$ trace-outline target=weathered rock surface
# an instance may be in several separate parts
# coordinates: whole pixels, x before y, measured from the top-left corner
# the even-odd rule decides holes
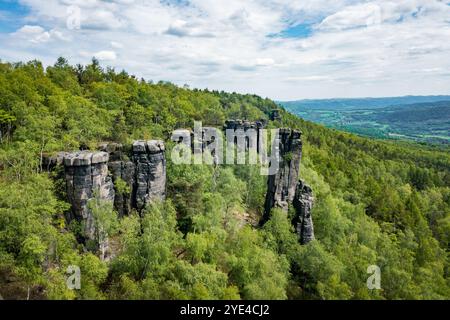
[[[99,199],[113,201],[114,207],[120,215],[128,215],[133,207],[140,212],[146,204],[154,200],[164,200],[166,193],[166,170],[165,149],[164,142],[157,140],[149,141],[136,141],[127,150],[119,143],[104,143],[99,146],[100,151],[93,152],[89,151],[81,151],[72,153],[62,152],[52,156],[46,156],[43,160],[43,165],[48,171],[59,165],[64,166],[68,200],[72,206],[69,220],[76,219],[86,221],[88,235],[93,234],[92,219],[88,213],[87,204],[88,200],[93,198],[97,192]],[[124,190],[116,190],[119,178],[123,181],[122,186]]]
[[[96,231],[94,218],[91,211],[88,206],[88,202],[92,199],[96,197],[101,200],[113,203],[115,193],[113,183],[111,177],[108,173],[108,165],[109,155],[105,152],[97,152],[82,151],[74,153],[69,153],[65,154],[64,161],[66,188],[68,200],[71,205],[71,214],[68,221],[75,219],[84,223],[84,234],[87,239],[94,240]]]
[[[133,205],[139,212],[143,209],[147,203],[156,200],[161,200],[165,199],[166,193],[166,170],[165,149],[164,142],[157,140],[153,140],[151,141],[134,141],[132,149],[132,159],[135,166],[135,177],[133,189]]]
[[[239,129],[243,129],[244,131],[250,129],[261,129],[265,127],[267,123],[263,120],[261,120],[253,122],[246,120],[242,120],[238,119],[234,120],[235,119],[230,119],[225,122],[224,129],[231,129],[235,130]]]
[[[312,218],[311,213],[314,201],[312,193],[312,189],[302,181],[299,181],[297,185],[296,191],[293,203],[294,209],[295,207],[296,214],[292,222],[293,223],[301,244],[306,244],[313,240],[314,240],[314,230]]]
[[[131,161],[129,159],[126,152],[121,144],[115,143],[107,143],[100,145],[99,149],[109,154],[110,160],[108,163],[109,172],[111,173],[115,188],[114,208],[116,209],[120,216],[128,215],[131,211],[132,207],[132,194],[131,192],[134,184],[135,176],[135,164]],[[119,177],[125,184],[126,190],[117,190],[116,186],[117,186]]]
[[[265,204],[265,220],[267,220],[272,208],[277,207],[287,211],[289,203],[293,201],[299,176],[299,171],[302,154],[302,147],[301,134],[298,130],[284,129],[279,130],[280,139],[278,148],[279,152],[279,169],[277,173],[268,177],[268,187]]]
[[[45,154],[43,155],[42,168],[43,170],[50,171],[54,169],[57,165],[64,165],[64,158],[70,153],[64,152],[58,152],[57,154],[53,155],[49,155]]]
[[[66,184],[67,201],[71,204],[71,209],[67,216],[67,221],[77,220],[83,224],[83,236],[85,240],[92,240],[96,242],[102,254],[102,259],[107,259],[109,252],[108,240],[101,230],[97,230],[95,220],[89,204],[91,200],[95,199],[112,204],[120,216],[130,214],[132,207],[141,212],[147,203],[156,200],[164,200],[166,192],[166,166],[164,142],[154,140],[150,141],[137,141],[126,151],[121,144],[113,143],[106,143],[99,146],[100,151],[81,151],[70,153],[62,152],[52,156],[43,157],[43,168],[51,170],[60,164],[64,169],[63,177]]]
[[[254,130],[256,134],[255,140],[257,153],[261,150],[259,145],[260,141],[261,130],[265,128],[266,124],[266,120],[262,120],[253,122],[246,120],[241,120],[237,119],[235,120],[227,120],[223,128],[225,130],[243,131],[245,133],[250,130]],[[251,141],[246,137],[246,143],[245,147],[247,151],[251,145]]]

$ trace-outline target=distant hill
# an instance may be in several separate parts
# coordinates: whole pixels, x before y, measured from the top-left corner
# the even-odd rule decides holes
[[[378,108],[383,108],[394,105],[404,105],[422,103],[428,103],[442,101],[450,101],[450,95],[440,95],[438,96],[412,96],[394,97],[370,98],[330,99],[306,100],[288,101],[284,102],[280,101],[278,102],[289,110],[293,111],[299,108],[319,108],[323,110],[351,109]]]
[[[438,101],[440,102],[425,103],[421,103],[402,105],[392,106],[381,109],[383,112],[379,113],[377,116],[378,119],[390,122],[406,122],[410,123],[419,122],[424,122],[432,120],[441,121],[446,120],[450,121],[450,101]]]
[[[279,103],[289,111],[305,119],[326,125],[330,127],[344,130],[366,136],[381,138],[414,140],[421,142],[444,144],[450,144],[450,96],[405,96],[407,97],[350,99],[304,100]]]

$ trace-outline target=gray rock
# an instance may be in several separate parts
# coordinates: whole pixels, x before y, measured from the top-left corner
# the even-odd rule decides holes
[[[43,155],[42,164],[42,168],[45,170],[49,171],[53,170],[56,166],[65,164],[64,163],[64,159],[69,154],[65,152],[58,152],[57,154],[51,155],[45,154],[47,155]]]
[[[144,141],[134,141],[132,149],[133,153],[145,153],[146,151],[146,142]]]
[[[165,150],[165,146],[163,141],[159,140],[149,140],[151,141],[147,141],[147,144],[148,152],[151,154],[163,153]]]
[[[278,147],[279,153],[279,169],[277,173],[268,177],[268,188],[266,196],[264,222],[269,218],[271,209],[277,207],[287,211],[289,205],[293,200],[295,196],[297,182],[298,182],[300,163],[302,155],[302,147],[301,134],[298,130],[284,129],[279,129],[280,139],[280,143]]]
[[[119,178],[123,180],[131,191],[129,194],[115,191],[114,206],[120,216],[126,215],[130,213],[132,208],[137,209],[140,213],[150,201],[165,199],[166,189],[166,175],[165,146],[163,141],[159,140],[154,140],[146,141],[140,140],[134,142],[131,147],[129,154],[126,154],[122,145],[114,143],[109,144],[105,143],[100,146],[101,149],[110,153],[110,158],[114,160],[108,163],[108,167],[114,182]]]
[[[145,208],[146,204],[156,200],[164,200],[166,193],[166,171],[165,150],[164,143],[158,140],[146,141],[135,141],[133,144],[132,158],[135,168],[133,191],[133,206],[140,212]]]
[[[95,152],[92,154],[91,163],[94,164],[100,163],[104,163],[108,162],[109,158],[109,157],[108,153],[104,152]]]
[[[124,150],[123,145],[119,143],[110,142],[108,143],[103,143],[99,145],[99,150],[102,151],[107,152],[109,155],[109,161],[118,161],[125,160],[126,156]]]
[[[312,216],[311,214],[314,202],[313,194],[312,193],[312,189],[302,181],[299,181],[297,185],[296,191],[293,203],[295,210],[296,214],[293,220],[294,226],[301,244],[306,244],[313,240],[314,240],[314,230]]]
[[[140,212],[152,201],[165,199],[166,193],[166,172],[165,149],[163,141],[157,140],[149,141],[135,141],[127,153],[121,144],[115,143],[104,143],[99,146],[100,151],[81,151],[70,153],[61,152],[53,156],[44,156],[43,161],[43,166],[50,170],[59,165],[64,165],[64,177],[66,184],[67,200],[71,205],[71,209],[67,216],[68,222],[75,220],[82,222],[84,226],[83,234],[86,240],[94,240],[99,241],[98,248],[101,253],[102,258],[106,259],[109,251],[108,246],[109,241],[102,230],[96,230],[94,218],[89,208],[89,203],[96,195],[98,199],[113,204],[120,216],[129,214],[133,207]],[[131,192],[117,192],[114,183],[120,178],[125,182]]]
[[[113,203],[115,195],[112,179],[108,172],[108,153],[104,152],[95,152],[83,151],[79,152],[66,154],[64,159],[66,187],[68,200],[71,205],[71,212],[68,218],[69,222],[74,219],[84,223],[84,237],[88,240],[96,240],[96,228],[94,218],[88,204],[96,196],[103,201]],[[107,246],[107,239],[104,239],[98,244],[104,253]]]
[[[256,122],[251,122],[247,120],[231,120],[226,121],[223,129],[224,131],[229,130],[243,130],[245,134],[248,130],[254,130],[256,133],[255,141],[256,143],[256,149],[258,154],[261,149],[259,143],[260,142],[261,130],[265,128],[266,124],[266,120],[254,121]],[[246,144],[245,146],[246,150],[249,150],[252,142],[246,138]]]

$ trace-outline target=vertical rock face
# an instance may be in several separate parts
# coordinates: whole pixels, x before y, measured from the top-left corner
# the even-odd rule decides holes
[[[166,172],[165,149],[164,142],[157,140],[149,141],[135,141],[128,152],[121,144],[113,143],[102,144],[99,149],[109,153],[110,157],[108,167],[114,181],[116,190],[114,202],[114,206],[120,216],[126,215],[130,213],[132,208],[142,211],[146,204],[154,200],[161,200],[165,199],[166,187]],[[119,179],[122,180],[121,185],[127,190],[117,190]]]
[[[48,170],[52,170],[58,165],[64,166],[64,179],[66,184],[67,200],[71,205],[71,209],[67,216],[68,221],[76,220],[82,223],[84,240],[95,240],[100,250],[102,259],[106,259],[109,252],[107,233],[96,225],[94,216],[91,209],[90,201],[94,199],[111,204],[120,215],[128,215],[133,207],[141,212],[147,203],[156,200],[164,200],[166,191],[166,173],[165,150],[163,141],[136,141],[127,153],[121,144],[113,143],[107,143],[100,146],[100,151],[93,152],[89,151],[82,151],[71,153],[62,152],[54,156],[48,156],[44,158],[43,165]]]
[[[312,189],[302,181],[298,181],[300,164],[302,155],[302,147],[301,134],[299,131],[287,129],[280,129],[280,139],[278,148],[280,163],[278,172],[268,177],[268,188],[266,196],[264,223],[269,219],[271,209],[277,207],[282,209],[287,212],[290,204],[292,204],[295,210],[295,216],[292,222],[294,226],[301,244],[306,244],[314,239],[314,231],[311,213],[314,199],[312,193]]]
[[[44,154],[43,156],[42,167],[44,170],[49,171],[53,170],[56,166],[60,165],[64,165],[64,158],[70,154],[66,152],[60,152],[55,155],[51,156],[51,155]]]
[[[113,143],[100,145],[100,150],[108,152],[109,156],[108,168],[112,176],[113,181],[116,187],[119,183],[118,182],[119,178],[125,185],[122,186],[127,190],[115,190],[114,207],[116,209],[120,216],[128,215],[131,211],[132,205],[132,196],[131,191],[134,184],[135,174],[135,164],[131,161],[129,159],[121,144]]]
[[[295,195],[293,203],[296,213],[293,222],[295,228],[301,244],[306,244],[313,240],[314,240],[314,231],[312,218],[311,213],[314,201],[312,193],[312,189],[302,181],[299,181],[297,186]]]
[[[267,220],[272,208],[277,207],[287,211],[289,203],[292,203],[295,196],[297,182],[298,182],[300,162],[302,154],[302,147],[301,134],[298,130],[283,129],[279,129],[280,138],[278,150],[279,150],[279,169],[277,173],[268,177],[268,188],[266,196],[265,209],[265,220]]]
[[[163,141],[151,140],[153,141],[134,141],[132,149],[132,157],[135,168],[135,177],[133,189],[133,205],[138,211],[142,211],[146,204],[154,200],[164,200],[166,193],[166,172],[165,149]]]
[[[62,152],[52,157],[44,158],[43,164],[49,171],[58,164],[64,166],[68,200],[73,207],[68,220],[77,219],[86,223],[86,235],[92,235],[94,231],[92,217],[89,213],[87,202],[97,194],[99,199],[103,200],[112,201],[116,210],[121,216],[129,214],[133,208],[141,211],[146,204],[154,200],[164,200],[166,193],[166,164],[164,142],[157,140],[134,142],[130,150],[126,151],[122,145],[115,143],[106,143],[99,146],[100,151],[96,152],[84,151],[69,153]]]
[[[255,130],[256,134],[256,145],[257,151],[258,153],[260,149],[259,142],[261,131],[266,125],[266,122],[263,120],[252,122],[245,120],[227,120],[225,123],[223,130],[242,130],[245,132],[244,133],[251,129]],[[249,145],[249,141],[250,140],[246,139],[246,148],[248,151]]]
[[[108,165],[109,155],[105,152],[97,152],[81,151],[81,152],[65,154],[64,160],[65,174],[65,178],[67,190],[68,201],[72,204],[70,220],[74,219],[84,222],[84,234],[86,238],[91,240],[95,239],[95,227],[94,218],[88,207],[89,200],[96,198],[113,203],[115,194],[113,184],[111,177],[108,173]]]

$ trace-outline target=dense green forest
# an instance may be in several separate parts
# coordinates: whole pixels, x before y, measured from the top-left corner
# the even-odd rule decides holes
[[[61,57],[53,66],[44,69],[40,62],[0,64],[0,293],[4,298],[29,299],[450,299],[450,272],[448,258],[450,223],[450,156],[447,150],[432,149],[419,145],[367,139],[314,124],[288,113],[271,100],[249,95],[183,88],[166,82],[153,83],[110,68],[103,69],[95,59],[87,66],[71,66]],[[262,227],[245,221],[258,221],[262,214],[267,178],[259,175],[259,168],[252,166],[173,165],[168,157],[168,196],[166,202],[150,205],[142,216],[135,213],[119,219],[114,211],[106,209],[98,223],[103,223],[117,250],[117,256],[110,261],[101,261],[96,253],[77,243],[73,227],[65,222],[64,213],[69,207],[57,178],[42,169],[42,155],[62,150],[95,149],[100,142],[109,141],[129,143],[135,139],[168,139],[173,129],[192,127],[194,120],[201,120],[205,125],[222,126],[226,118],[267,119],[273,109],[279,109],[281,119],[269,122],[269,128],[288,127],[303,131],[303,156],[299,176],[312,186],[316,200],[313,212],[316,240],[304,246],[299,244],[288,216],[280,210],[273,210],[269,221]],[[69,290],[66,285],[66,270],[69,265],[81,266],[81,290]],[[378,265],[381,269],[381,290],[369,290],[366,285],[368,265]]]

